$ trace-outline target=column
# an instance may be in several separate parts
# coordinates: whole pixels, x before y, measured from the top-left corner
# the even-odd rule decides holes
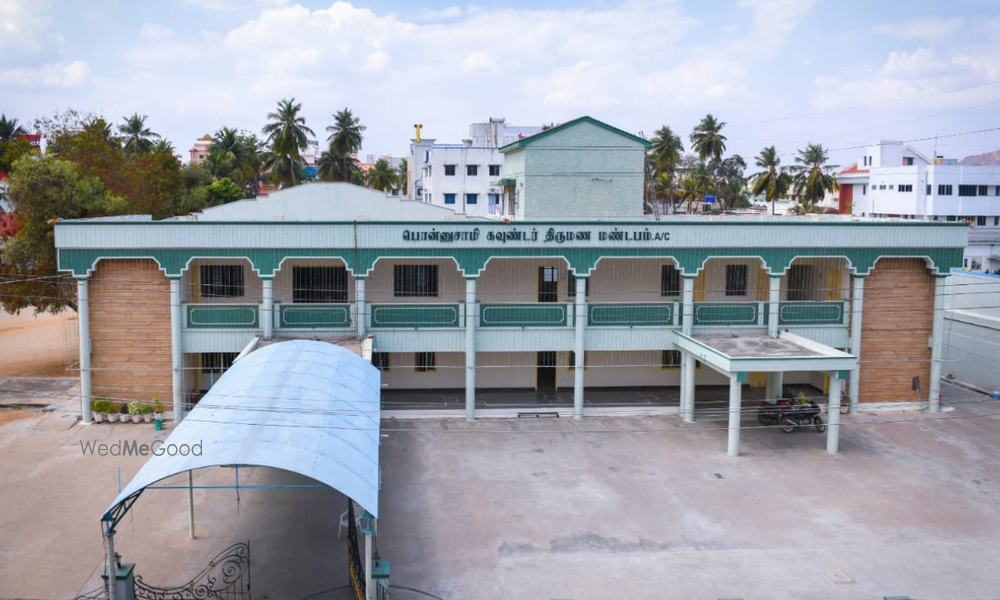
[[[862,310],[864,291],[864,277],[853,275],[853,298],[850,306],[851,316],[850,351],[857,359],[857,364],[850,374],[849,385],[849,414],[856,415],[859,411],[859,400],[862,322]]]
[[[171,325],[171,354],[172,376],[173,410],[175,421],[180,421],[184,416],[183,393],[183,357],[182,334],[183,317],[182,308],[181,277],[172,277],[169,279],[170,291]]]
[[[944,314],[944,298],[946,291],[945,278],[937,275],[935,282],[931,364],[929,388],[929,404],[928,408],[930,412],[940,412],[940,389]]]
[[[91,368],[90,364],[91,350],[89,331],[89,298],[88,279],[80,276],[77,280],[77,288],[78,294],[77,305],[79,336],[79,344],[80,386],[82,422],[89,425],[92,421],[91,400]]]
[[[741,410],[741,400],[742,384],[738,373],[731,373],[730,378],[729,409],[728,442],[728,455],[734,457],[739,455]]]
[[[476,349],[475,339],[478,314],[478,306],[476,296],[476,277],[467,277],[466,281],[465,334],[465,367],[466,371],[465,392],[466,420],[472,422],[475,418],[476,365]]]
[[[687,373],[686,378],[682,380],[685,387],[684,394],[687,400],[683,417],[684,421],[689,423],[694,422],[696,370],[696,361],[693,354],[685,352],[683,359],[682,373]]]
[[[366,277],[355,275],[355,324],[358,337],[363,339],[365,337],[366,329],[367,312],[365,296],[365,287]]]
[[[261,321],[264,339],[272,339],[274,326],[273,319],[274,310],[273,303],[273,277],[262,277],[262,304]]]
[[[829,381],[828,412],[827,447],[828,454],[837,454],[839,449],[840,408],[841,402],[841,382],[840,373],[836,372],[829,372]]]
[[[694,309],[693,305],[694,283],[697,273],[693,276],[688,276],[686,273],[683,277],[682,304],[683,305],[682,332],[686,335],[691,335],[694,319]]]
[[[783,377],[783,372],[767,372],[766,395],[766,399],[769,401],[774,401],[782,397]]]
[[[584,395],[585,347],[585,339],[586,325],[588,317],[586,295],[587,277],[577,276],[576,281],[575,322],[575,358],[574,381],[574,418],[579,419],[583,418]]]
[[[772,274],[769,278],[769,302],[768,309],[769,313],[768,330],[769,337],[778,337],[779,332],[780,312],[780,289],[782,277],[780,274],[776,276]]]

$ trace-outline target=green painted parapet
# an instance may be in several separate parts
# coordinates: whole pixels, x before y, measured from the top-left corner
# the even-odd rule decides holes
[[[371,328],[419,328],[442,327],[461,327],[459,306],[450,304],[421,305],[409,304],[383,304],[371,306]]]
[[[673,326],[673,303],[648,303],[646,304],[589,304],[588,309],[588,325],[596,327],[651,326]]]
[[[343,328],[350,327],[350,304],[313,304],[287,305],[281,304],[279,308],[279,328]]]
[[[767,318],[766,303],[755,302],[751,303],[703,302],[695,302],[694,307],[694,326],[758,326],[767,324]],[[762,315],[760,309],[763,303],[764,308]]]
[[[524,304],[482,304],[480,310],[480,327],[560,327],[565,326],[569,323],[568,312],[568,305],[555,303],[528,303]]]
[[[801,325],[838,325],[845,324],[845,303],[841,301],[830,301],[826,302],[781,302],[779,308],[779,324],[792,326]]]
[[[186,304],[187,328],[259,328],[259,308],[257,304]]]

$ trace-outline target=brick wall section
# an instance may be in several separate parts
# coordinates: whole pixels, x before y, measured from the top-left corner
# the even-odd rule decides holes
[[[89,282],[92,380],[92,395],[150,402],[154,395],[158,396],[169,409],[172,399],[169,281],[153,260],[121,259],[100,261]]]
[[[863,309],[859,400],[863,402],[926,401],[929,387],[931,350],[928,343],[933,329],[934,279],[922,259],[893,259],[880,259],[865,281]],[[920,377],[920,392],[912,390],[913,377]]]

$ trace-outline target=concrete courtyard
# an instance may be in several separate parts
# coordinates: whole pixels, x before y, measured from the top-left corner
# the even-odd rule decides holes
[[[653,598],[849,599],[904,595],[920,599],[991,598],[1000,585],[1000,459],[1000,402],[945,384],[947,413],[893,412],[844,417],[840,456],[827,456],[822,434],[759,428],[750,413],[743,419],[742,457],[726,457],[725,416],[706,412],[696,424],[685,424],[676,416],[569,419],[383,420],[381,516],[377,549],[392,565],[394,597],[456,600]],[[0,598],[67,599],[99,587],[103,556],[98,517],[117,492],[118,467],[126,483],[146,459],[82,456],[79,440],[155,440],[152,425],[77,425],[69,392],[65,409],[0,426]],[[196,492],[197,540],[188,540],[186,491],[148,490],[118,528],[117,549],[148,583],[177,586],[197,574],[216,553],[239,540],[250,542],[253,599],[347,598],[346,545],[336,530],[347,500],[331,489],[229,490]],[[241,483],[304,483],[300,478],[267,469],[240,469]],[[233,483],[232,468],[195,473],[196,486]]]

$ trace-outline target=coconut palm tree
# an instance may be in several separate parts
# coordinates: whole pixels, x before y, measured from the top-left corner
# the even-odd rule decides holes
[[[664,125],[654,133],[650,155],[655,169],[654,182],[654,189],[665,187],[666,195],[670,204],[676,213],[676,207],[673,200],[673,185],[675,181],[675,174],[684,149],[681,139],[673,133],[670,127]]]
[[[247,198],[256,198],[263,172],[268,164],[273,162],[272,153],[267,150],[265,142],[258,140],[255,135],[250,134],[240,138],[243,148],[243,190]]]
[[[726,149],[725,143],[728,138],[720,133],[727,123],[718,120],[711,114],[707,114],[695,127],[690,136],[693,150],[697,153],[701,160],[707,162],[712,170],[716,194],[718,196],[718,182],[714,175],[717,171],[719,163]]]
[[[797,164],[791,167],[794,176],[793,183],[793,189],[799,200],[803,212],[815,212],[817,208],[817,203],[822,200],[826,193],[838,191],[839,187],[835,175],[837,166],[826,164],[829,158],[827,150],[820,144],[810,144],[804,149],[799,150],[795,160]]]
[[[128,155],[152,152],[156,140],[160,139],[160,135],[150,130],[146,125],[147,115],[140,115],[136,112],[130,117],[123,117],[124,124],[117,127],[119,132],[122,137],[123,150]]]
[[[4,114],[0,114],[0,142],[7,142],[16,140],[20,136],[26,133],[22,126],[19,125],[16,118],[7,119]]]
[[[386,158],[382,157],[377,160],[372,169],[368,174],[368,182],[373,189],[385,192],[391,191],[397,183],[397,173]]]
[[[246,158],[247,149],[242,138],[236,130],[228,127],[223,127],[214,134],[212,143],[209,147],[206,163],[211,164],[210,171],[217,177],[227,177],[233,173],[242,171]]]
[[[771,203],[771,214],[775,215],[775,200],[785,195],[791,186],[792,178],[780,165],[780,159],[776,152],[775,146],[770,146],[763,149],[755,160],[756,166],[763,170],[753,176],[751,187],[751,192],[755,195],[764,194],[766,200]]]
[[[298,185],[297,173],[300,169],[301,157],[300,152],[307,147],[308,139],[307,135],[316,135],[306,124],[305,118],[299,114],[302,107],[301,103],[296,104],[293,98],[280,100],[275,111],[266,115],[270,121],[261,131],[268,136],[267,141],[271,146],[273,157],[272,177],[282,184]]]
[[[165,153],[173,155],[177,152],[172,142],[168,140],[164,139],[160,139],[153,145],[152,152],[157,153]]]
[[[339,157],[343,164],[340,170],[343,173],[349,173],[348,166],[348,157],[355,155],[361,149],[365,127],[348,107],[333,114],[335,120],[333,125],[327,127],[326,131],[331,132],[328,138],[329,150],[334,156]]]
[[[317,176],[320,181],[333,182],[354,182],[354,173],[358,171],[358,166],[357,159],[353,156],[349,155],[345,157],[339,156],[329,149],[321,153],[317,160]]]
[[[397,185],[401,191],[401,195],[405,196],[407,194],[408,174],[408,158],[402,158],[400,165],[397,170]]]

